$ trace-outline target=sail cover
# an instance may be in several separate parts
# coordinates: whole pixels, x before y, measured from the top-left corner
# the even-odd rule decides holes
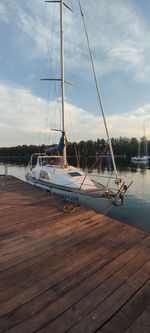
[[[47,155],[49,153],[58,151],[58,152],[62,153],[63,150],[65,145],[64,142],[64,135],[63,133],[61,137],[58,145],[52,147],[48,147],[46,150]]]

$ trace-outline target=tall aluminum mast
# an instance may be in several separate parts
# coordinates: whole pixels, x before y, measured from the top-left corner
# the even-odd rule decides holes
[[[60,60],[61,66],[61,79],[47,79],[51,81],[52,80],[61,81],[61,94],[62,112],[62,132],[64,139],[64,145],[63,154],[64,166],[67,165],[66,148],[66,142],[65,123],[65,88],[64,69],[64,32],[63,28],[64,24],[64,18],[63,14],[64,10],[64,6],[68,8],[68,9],[72,11],[70,7],[68,5],[67,6],[63,0],[45,0],[45,2],[54,3],[59,3],[60,5],[60,49],[61,55],[60,53],[61,62]],[[44,80],[46,79],[41,79]]]
[[[65,92],[64,75],[64,32],[63,28],[64,24],[63,9],[64,1],[62,0],[60,0],[60,39],[61,57],[61,89],[62,107],[62,130],[64,138],[64,147],[63,151],[64,165],[68,164],[67,163],[66,150],[66,143],[65,126]]]

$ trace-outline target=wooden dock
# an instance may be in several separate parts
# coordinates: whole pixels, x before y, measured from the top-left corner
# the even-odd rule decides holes
[[[44,333],[61,333],[65,332],[74,333],[123,333],[150,333],[150,236],[139,230],[102,215],[97,214],[83,207],[74,207],[73,211],[64,212],[64,201],[41,190],[32,187],[22,181],[10,176],[0,176],[0,332],[27,333],[35,332]]]

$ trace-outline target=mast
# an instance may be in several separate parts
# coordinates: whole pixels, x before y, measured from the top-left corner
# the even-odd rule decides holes
[[[65,92],[64,75],[64,32],[63,27],[64,23],[63,10],[64,1],[62,0],[60,0],[60,40],[61,58],[61,89],[62,107],[62,129],[64,140],[63,156],[64,162],[64,167],[67,163],[66,150],[66,142],[65,125]]]
[[[141,146],[140,148],[141,144],[141,138],[139,141],[138,152],[138,156],[142,155],[141,154]]]
[[[147,139],[145,135],[145,124],[143,124],[144,140],[144,155],[147,156],[148,154],[147,141]]]
[[[61,73],[61,79],[41,79],[44,80],[57,81],[61,81],[61,100],[62,118],[62,134],[64,141],[63,156],[64,166],[68,165],[67,164],[66,147],[66,142],[65,123],[65,88],[64,69],[64,32],[63,28],[64,24],[64,14],[63,16],[64,10],[63,8],[64,6],[71,11],[73,10],[63,1],[65,0],[45,0],[46,3],[59,3],[60,5],[60,55]],[[72,83],[65,81],[70,84]]]

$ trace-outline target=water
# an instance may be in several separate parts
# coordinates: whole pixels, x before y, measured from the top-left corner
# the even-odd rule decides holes
[[[127,224],[134,226],[146,232],[150,233],[150,164],[131,164],[125,161],[119,161],[117,167],[119,171],[119,175],[125,179],[129,184],[132,179],[133,182],[126,195],[125,200],[125,205],[120,207],[113,207],[107,214],[107,215]],[[4,163],[0,163],[0,175],[6,172],[10,175],[12,175],[25,181],[25,175],[27,167],[26,165],[13,163],[7,163],[6,171]],[[106,165],[103,165],[102,171],[104,175],[109,173],[108,172]],[[98,176],[98,169],[93,169],[92,173]]]
[[[128,167],[124,173],[125,179],[132,179],[133,182],[127,193],[125,197],[125,205],[121,207],[113,207],[112,211],[108,215],[121,221],[150,233],[150,168],[148,167],[144,168],[140,166],[136,168]],[[123,172],[121,175],[123,176]]]

